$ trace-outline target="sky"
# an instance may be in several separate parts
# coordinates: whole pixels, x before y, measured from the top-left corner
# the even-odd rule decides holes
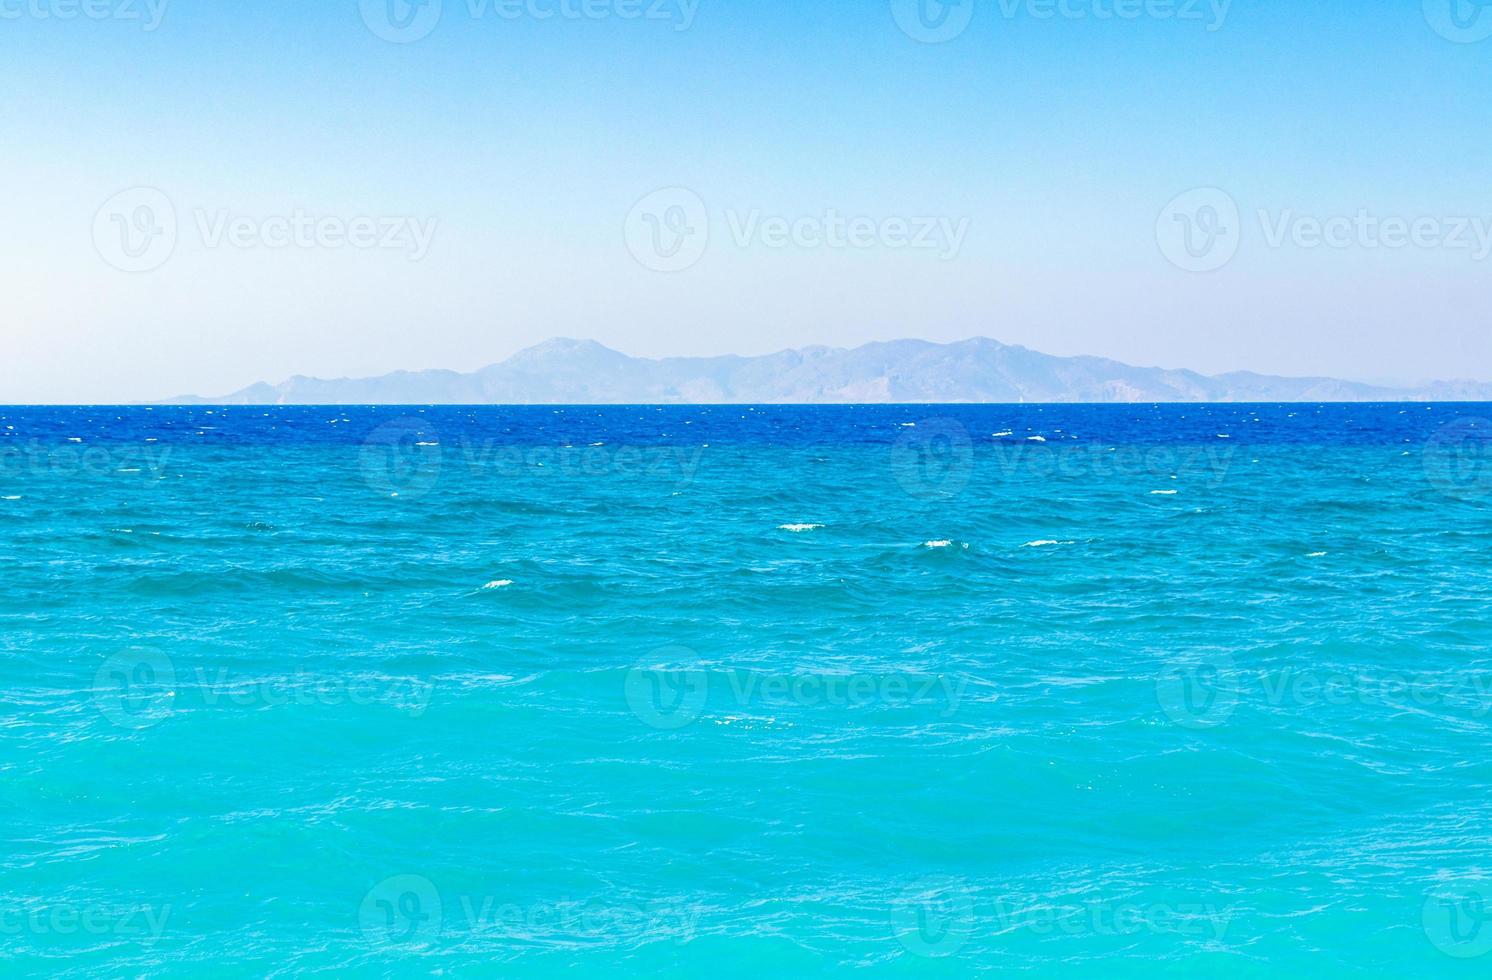
[[[1142,365],[1392,380],[1492,378],[1491,7],[1467,0],[958,0],[420,0],[210,0],[0,0],[0,181],[6,206],[0,225],[0,403],[136,402],[189,393],[212,395],[293,375],[366,376],[402,369],[474,370],[552,336],[591,338],[635,356],[755,354],[810,344],[845,346],[910,336],[945,342],[982,335],[1056,354],[1098,354]]]

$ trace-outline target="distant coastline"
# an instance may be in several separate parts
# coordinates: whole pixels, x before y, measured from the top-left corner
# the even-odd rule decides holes
[[[872,343],[853,348],[807,347],[758,356],[635,358],[592,341],[557,338],[519,352],[506,360],[471,373],[440,370],[404,371],[363,379],[292,378],[280,384],[260,383],[223,396],[179,396],[158,404],[196,405],[561,404],[852,404],[1354,402],[1475,402],[1492,400],[1492,383],[1456,379],[1400,388],[1322,377],[1283,377],[1241,371],[1211,376],[1188,370],[1139,367],[1100,357],[1051,355],[981,337],[946,345],[911,339]]]

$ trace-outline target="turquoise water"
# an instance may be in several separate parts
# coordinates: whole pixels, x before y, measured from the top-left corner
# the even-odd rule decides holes
[[[1486,976],[1492,965],[1492,669],[1486,599],[1492,582],[1492,473],[1476,406],[1309,406],[417,409],[0,409],[0,649],[6,674],[0,713],[0,973],[70,975],[636,975],[1130,976]]]

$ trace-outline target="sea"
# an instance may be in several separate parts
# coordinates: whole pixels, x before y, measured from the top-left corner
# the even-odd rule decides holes
[[[1489,977],[1492,959],[1492,406],[1445,404],[297,407],[0,407],[0,976],[887,977]]]

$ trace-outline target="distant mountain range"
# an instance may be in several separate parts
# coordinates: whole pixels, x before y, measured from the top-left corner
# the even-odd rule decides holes
[[[528,348],[506,360],[471,373],[437,370],[396,372],[373,378],[327,380],[297,376],[277,385],[261,383],[218,398],[188,396],[170,400],[174,404],[481,404],[848,403],[1182,402],[1469,401],[1492,400],[1492,384],[1469,381],[1436,382],[1413,388],[1391,388],[1321,377],[1293,378],[1238,372],[1209,376],[1186,370],[1139,367],[1092,356],[1059,357],[981,337],[947,345],[911,340],[870,343],[853,349],[810,347],[757,356],[634,358],[592,341],[560,338]]]

